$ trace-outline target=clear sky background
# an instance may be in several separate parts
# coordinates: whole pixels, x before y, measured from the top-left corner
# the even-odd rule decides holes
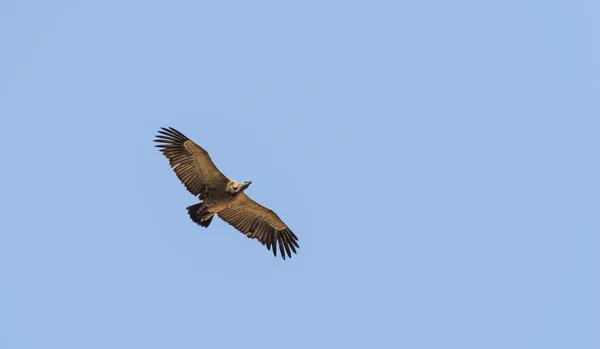
[[[0,348],[579,348],[600,348],[600,200],[600,140],[600,1],[24,1],[0,1],[0,111],[3,147],[0,191]],[[160,126],[174,126],[208,150],[221,170],[232,179],[254,181],[247,194],[276,211],[300,237],[300,253],[285,262],[218,219],[207,230],[191,223],[184,207],[197,202],[180,183],[151,140]]]

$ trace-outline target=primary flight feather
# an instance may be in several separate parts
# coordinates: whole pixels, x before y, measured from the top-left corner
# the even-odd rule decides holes
[[[283,260],[287,256],[291,258],[291,252],[296,252],[298,238],[280,218],[270,209],[261,205],[247,196],[244,192],[252,182],[239,182],[231,180],[221,173],[204,149],[173,128],[169,127],[159,130],[155,140],[159,149],[169,161],[171,166],[178,177],[191,194],[199,197],[200,203],[187,207],[188,213],[193,221],[203,227],[209,226],[215,214],[249,238],[257,239],[277,256],[278,247]]]

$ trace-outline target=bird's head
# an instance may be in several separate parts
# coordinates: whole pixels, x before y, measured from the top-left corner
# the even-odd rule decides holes
[[[237,193],[241,193],[242,192],[249,187],[252,183],[251,181],[247,181],[242,183],[241,184],[237,190]]]

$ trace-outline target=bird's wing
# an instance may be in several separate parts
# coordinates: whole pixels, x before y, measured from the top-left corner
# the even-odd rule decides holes
[[[218,212],[218,216],[244,234],[249,238],[255,238],[270,250],[272,245],[274,255],[277,256],[277,246],[279,246],[281,256],[285,259],[285,253],[291,258],[291,251],[295,252],[299,246],[297,242],[298,238],[278,216],[271,210],[261,205],[253,200],[244,193],[241,193],[231,206]]]
[[[200,195],[201,199],[207,196],[209,191],[226,186],[229,180],[225,175],[223,175],[213,162],[207,152],[184,135],[173,128],[162,128],[154,141],[160,143],[157,147],[168,159],[172,168],[180,180],[185,186],[189,192],[196,196]]]

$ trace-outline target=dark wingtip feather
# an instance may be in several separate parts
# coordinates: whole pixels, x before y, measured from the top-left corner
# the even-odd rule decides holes
[[[181,132],[172,127],[169,127],[170,130],[174,133],[180,136],[186,137],[181,133]]]
[[[285,260],[286,256],[285,258],[284,244],[282,239],[281,236],[278,240],[279,244],[279,247],[280,253],[283,259]]]
[[[171,131],[168,129],[170,128],[161,127],[161,130],[163,130],[167,132]]]
[[[167,136],[172,139],[175,140],[187,140],[187,137],[180,132],[174,128],[170,127],[166,128],[167,127],[161,127],[161,128],[158,132],[159,134]]]
[[[277,256],[277,233],[276,231],[272,231],[271,233],[271,237],[273,249],[273,252],[274,256]]]
[[[284,240],[285,238],[284,244],[285,250],[289,258],[291,258],[290,244],[289,243],[286,236],[284,236]]]

